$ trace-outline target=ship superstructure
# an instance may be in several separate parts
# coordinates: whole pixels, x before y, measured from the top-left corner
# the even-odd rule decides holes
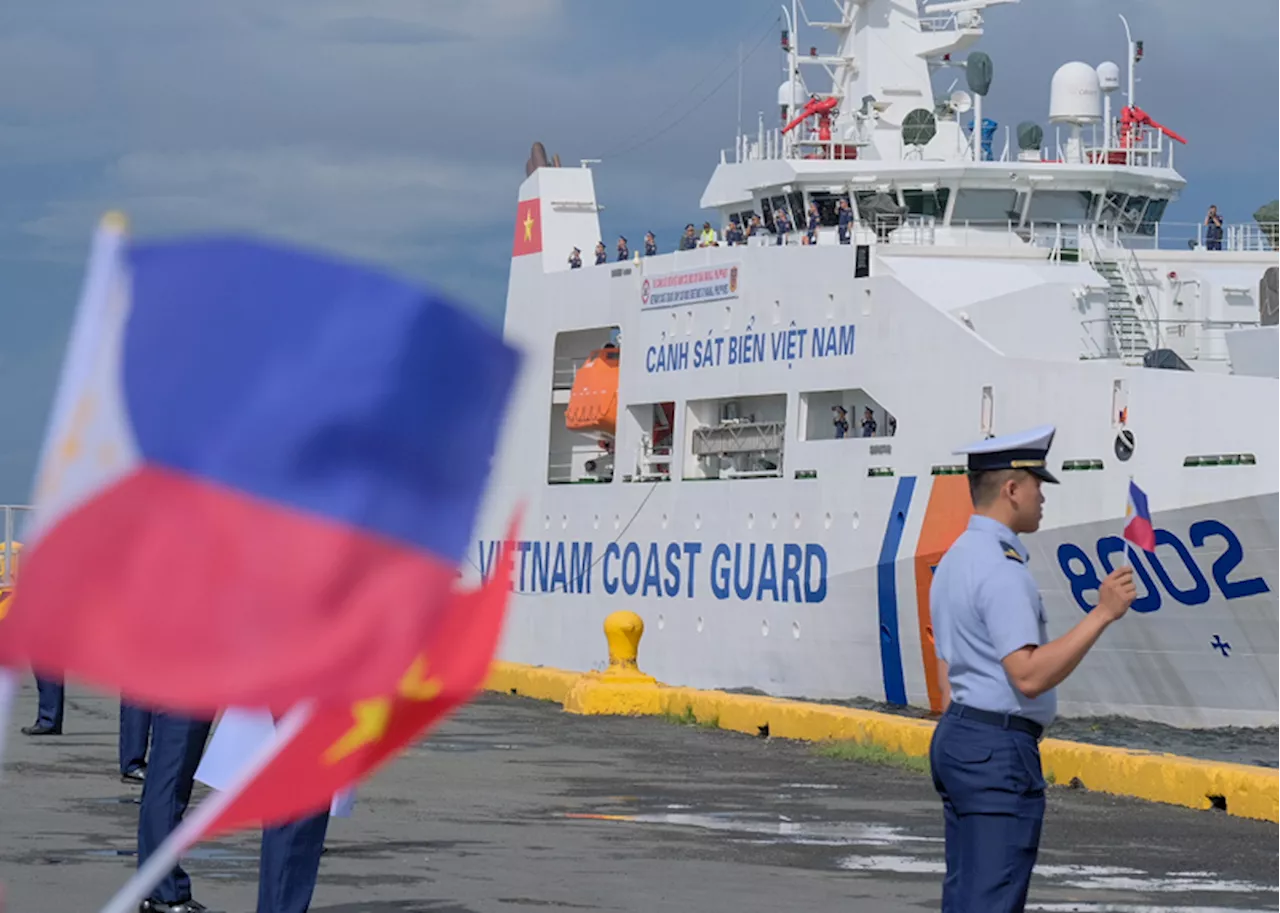
[[[923,9],[890,0],[843,0],[838,21],[809,23],[797,2],[786,15],[777,125],[740,137],[721,156],[700,203],[714,227],[762,225],[743,245],[719,244],[571,269],[571,250],[591,251],[601,237],[592,169],[551,164],[538,146],[519,192],[505,333],[528,353],[472,559],[487,574],[513,508],[527,506],[515,557],[517,593],[501,651],[510,660],[579,669],[599,667],[602,618],[623,607],[646,618],[645,669],[666,682],[820,698],[868,698],[933,707],[940,701],[927,598],[933,568],[971,513],[963,462],[950,451],[971,439],[1051,422],[1059,428],[1050,457],[1063,484],[1048,493],[1043,529],[1026,540],[1054,635],[1064,632],[1096,601],[1098,580],[1123,557],[1122,520],[1130,477],[1151,496],[1158,552],[1133,554],[1141,598],[1059,693],[1063,714],[1119,714],[1189,726],[1276,724],[1277,709],[1277,449],[1280,391],[1277,375],[1275,227],[1204,224],[1171,228],[1161,219],[1186,182],[1173,166],[1181,136],[1134,103],[1132,74],[1142,43],[1129,40],[1127,93],[1117,64],[1067,61],[1045,78],[1049,129],[1030,121],[1002,129],[992,118],[993,61],[973,47],[991,0],[938,4]],[[957,68],[969,89],[934,92],[945,68]],[[778,233],[780,211],[795,229]]]

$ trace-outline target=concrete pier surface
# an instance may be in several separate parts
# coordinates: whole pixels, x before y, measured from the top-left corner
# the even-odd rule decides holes
[[[912,770],[827,757],[811,744],[758,738],[657,718],[589,718],[566,714],[556,705],[486,693],[362,787],[353,818],[332,820],[313,913],[545,913],[550,910],[704,913],[793,910],[876,912],[938,910],[943,855],[941,810],[927,775]],[[1028,910],[1092,913],[1229,913],[1277,909],[1277,825],[1053,787]],[[134,865],[138,787],[122,783],[116,769],[118,701],[71,688],[63,736],[24,737],[17,730],[34,719],[35,689],[28,680],[13,711],[0,790],[0,874],[9,913],[92,913],[128,878]],[[256,905],[258,831],[200,845],[187,861],[199,902],[226,913],[249,913]]]

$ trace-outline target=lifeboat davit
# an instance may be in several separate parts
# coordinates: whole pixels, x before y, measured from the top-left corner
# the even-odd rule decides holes
[[[592,352],[586,361],[576,372],[565,416],[566,426],[569,431],[585,433],[600,433],[612,437],[616,431],[618,397],[619,349],[611,344]]]

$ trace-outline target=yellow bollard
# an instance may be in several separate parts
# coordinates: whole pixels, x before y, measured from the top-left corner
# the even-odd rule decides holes
[[[661,700],[659,685],[655,678],[640,671],[638,664],[638,647],[644,631],[643,619],[633,611],[618,611],[608,616],[603,625],[608,647],[609,667],[602,672],[589,672],[582,675],[570,689],[564,700],[565,711],[582,714],[626,714],[659,712]]]
[[[608,648],[609,666],[602,676],[605,680],[617,682],[622,681],[652,683],[656,681],[653,677],[643,674],[638,667],[638,647],[644,632],[644,621],[638,614],[630,611],[617,611],[608,616],[603,624]]]

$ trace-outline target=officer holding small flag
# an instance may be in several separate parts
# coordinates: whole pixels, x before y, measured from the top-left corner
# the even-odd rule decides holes
[[[984,440],[955,451],[968,457],[969,484],[974,511],[967,528],[939,562],[929,593],[944,708],[930,747],[931,774],[944,806],[946,874],[942,894],[942,913],[1012,913],[1022,911],[1038,851],[1046,797],[1038,743],[1057,710],[1055,688],[1072,672],[1105,629],[1124,615],[1136,597],[1132,566],[1120,566],[1101,583],[1097,606],[1060,638],[1049,640],[1043,602],[1027,565],[1031,556],[1018,536],[1039,529],[1043,510],[1042,483],[1058,483],[1046,464],[1055,428],[1046,425],[1018,434]]]

